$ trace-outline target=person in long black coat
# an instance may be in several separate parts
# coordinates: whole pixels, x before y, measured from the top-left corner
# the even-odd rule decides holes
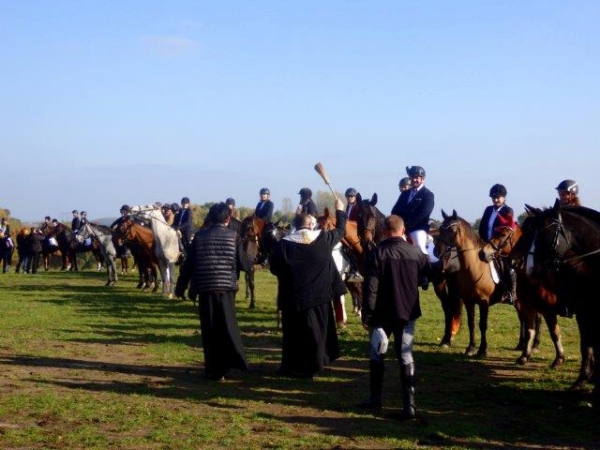
[[[339,198],[336,202],[336,228],[330,231],[310,230],[313,220],[309,214],[298,214],[294,220],[295,231],[281,240],[275,247],[271,259],[270,270],[278,279],[278,305],[282,315],[282,355],[279,373],[283,375],[311,378],[326,365],[339,357],[339,351],[332,302],[334,298],[345,293],[345,287],[340,277],[332,257],[333,247],[344,237],[345,231],[346,217],[343,204]]]
[[[205,377],[214,380],[221,380],[233,368],[247,372],[248,366],[235,313],[235,295],[238,290],[238,281],[240,270],[245,271],[249,270],[249,262],[244,254],[240,234],[227,227],[230,219],[229,207],[224,203],[214,204],[209,213],[209,226],[201,228],[195,235],[184,263],[181,267],[175,293],[179,297],[183,297],[187,287],[191,280],[190,295],[199,295],[199,312],[205,361]]]

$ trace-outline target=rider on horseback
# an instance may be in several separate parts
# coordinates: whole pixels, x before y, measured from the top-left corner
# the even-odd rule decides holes
[[[345,193],[346,201],[347,199],[346,212],[347,220],[356,222],[358,217],[359,208],[357,204],[356,197],[358,193],[355,188],[348,188]],[[349,251],[346,247],[342,247],[345,249],[345,254],[350,264],[350,271],[347,282],[361,283],[364,279],[358,269],[358,262],[354,253],[355,252]],[[353,304],[356,310],[358,305],[355,297],[353,295]]]
[[[507,191],[505,187],[501,184],[494,184],[491,188],[489,194],[493,204],[486,207],[480,222],[478,231],[479,235],[484,242],[488,242],[492,236],[495,228],[507,222],[514,222],[514,217],[513,210],[505,202]],[[510,267],[508,259],[497,259],[498,272],[505,286],[505,291],[501,302],[513,305],[516,297],[516,273],[514,269]]]

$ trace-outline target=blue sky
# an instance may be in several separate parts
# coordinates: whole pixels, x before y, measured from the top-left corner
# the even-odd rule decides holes
[[[200,204],[234,197],[238,205],[255,206],[260,187],[269,187],[277,209],[286,196],[296,204],[298,188],[327,189],[312,167],[321,160],[336,191],[352,186],[368,197],[377,192],[380,210],[388,214],[398,195],[397,185],[407,166],[422,165],[427,171],[426,185],[435,192],[436,204],[432,218],[441,218],[441,208],[474,222],[489,203],[488,190],[495,182],[506,184],[508,204],[521,214],[525,203],[540,207],[553,204],[556,185],[565,177],[578,180],[584,205],[600,209],[600,124],[600,2],[590,1],[302,1],[207,2],[189,1],[54,2],[49,1],[0,1],[0,146],[3,158],[1,207],[10,209],[14,217],[27,221],[41,220],[45,214],[66,219],[72,209],[85,209],[91,217],[117,216],[120,205],[179,200],[183,195]]]

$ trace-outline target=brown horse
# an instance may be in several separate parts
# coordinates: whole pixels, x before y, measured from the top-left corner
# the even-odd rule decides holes
[[[155,240],[151,229],[138,223],[128,218],[124,220],[116,231],[116,238],[122,238],[130,250],[133,257],[138,268],[139,278],[138,288],[147,289],[154,284],[153,292],[157,292],[158,288],[158,284],[157,280],[159,264],[155,249]]]
[[[435,245],[435,255],[443,259],[443,255],[447,254],[454,248],[457,252],[457,258],[460,264],[460,268],[457,274],[458,291],[464,303],[467,312],[469,332],[469,343],[465,352],[467,356],[487,357],[487,329],[489,310],[490,306],[500,301],[502,296],[502,287],[497,287],[492,277],[489,264],[480,260],[478,254],[483,245],[483,242],[468,222],[458,216],[455,210],[452,215],[447,215],[442,209],[443,222],[439,229],[439,235]],[[479,326],[481,337],[479,349],[476,349],[475,328],[475,305],[479,306],[480,315]]]
[[[517,364],[526,364],[531,358],[536,346],[536,339],[539,344],[539,318],[541,313],[548,327],[551,339],[555,348],[555,358],[551,366],[554,369],[563,365],[565,358],[561,335],[561,331],[557,321],[556,306],[557,296],[532,277],[527,274],[523,264],[517,269],[517,298],[515,304],[521,325],[519,344],[523,352],[517,360]],[[495,229],[491,239],[481,249],[479,255],[483,261],[489,262],[498,257],[503,258],[508,257],[522,236],[522,229],[511,219],[507,220],[498,215],[501,225]]]
[[[253,310],[256,306],[255,301],[255,270],[254,266],[259,262],[259,257],[261,254],[261,247],[260,245],[262,233],[264,232],[265,221],[252,215],[245,218],[241,221],[240,228],[240,232],[242,239],[243,250],[248,260],[252,262],[249,269],[245,274],[246,287],[245,296],[246,300],[250,300],[249,308]]]
[[[343,247],[357,262],[360,268],[363,266],[363,251],[358,234],[357,222],[346,220],[345,235],[341,242]],[[351,265],[347,264],[347,270],[341,274],[345,284],[353,300],[353,304],[356,314],[360,315],[362,307],[362,282],[352,282],[348,281],[348,271]],[[328,231],[336,228],[336,220],[335,215],[331,215],[329,209],[325,207],[323,215],[317,217],[317,225],[320,229]],[[334,303],[337,322],[343,322],[340,319],[344,314],[345,309],[342,304]]]

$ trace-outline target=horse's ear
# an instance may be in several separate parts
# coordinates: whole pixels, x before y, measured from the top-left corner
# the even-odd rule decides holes
[[[559,209],[561,205],[561,204],[558,198],[556,199],[555,200],[555,204],[554,202],[553,210],[555,210],[555,211]]]
[[[377,204],[378,198],[377,193],[374,193],[370,201],[371,205],[374,206]]]
[[[456,210],[453,209],[452,219],[456,220],[458,217]]]
[[[525,204],[525,209],[528,215],[531,216],[538,214],[542,212],[541,209],[533,207],[527,204]]]
[[[356,197],[357,203],[357,204],[361,204],[362,202],[362,197],[360,193],[357,193]]]
[[[448,217],[448,216],[442,208],[441,213],[443,218],[445,221]]]

